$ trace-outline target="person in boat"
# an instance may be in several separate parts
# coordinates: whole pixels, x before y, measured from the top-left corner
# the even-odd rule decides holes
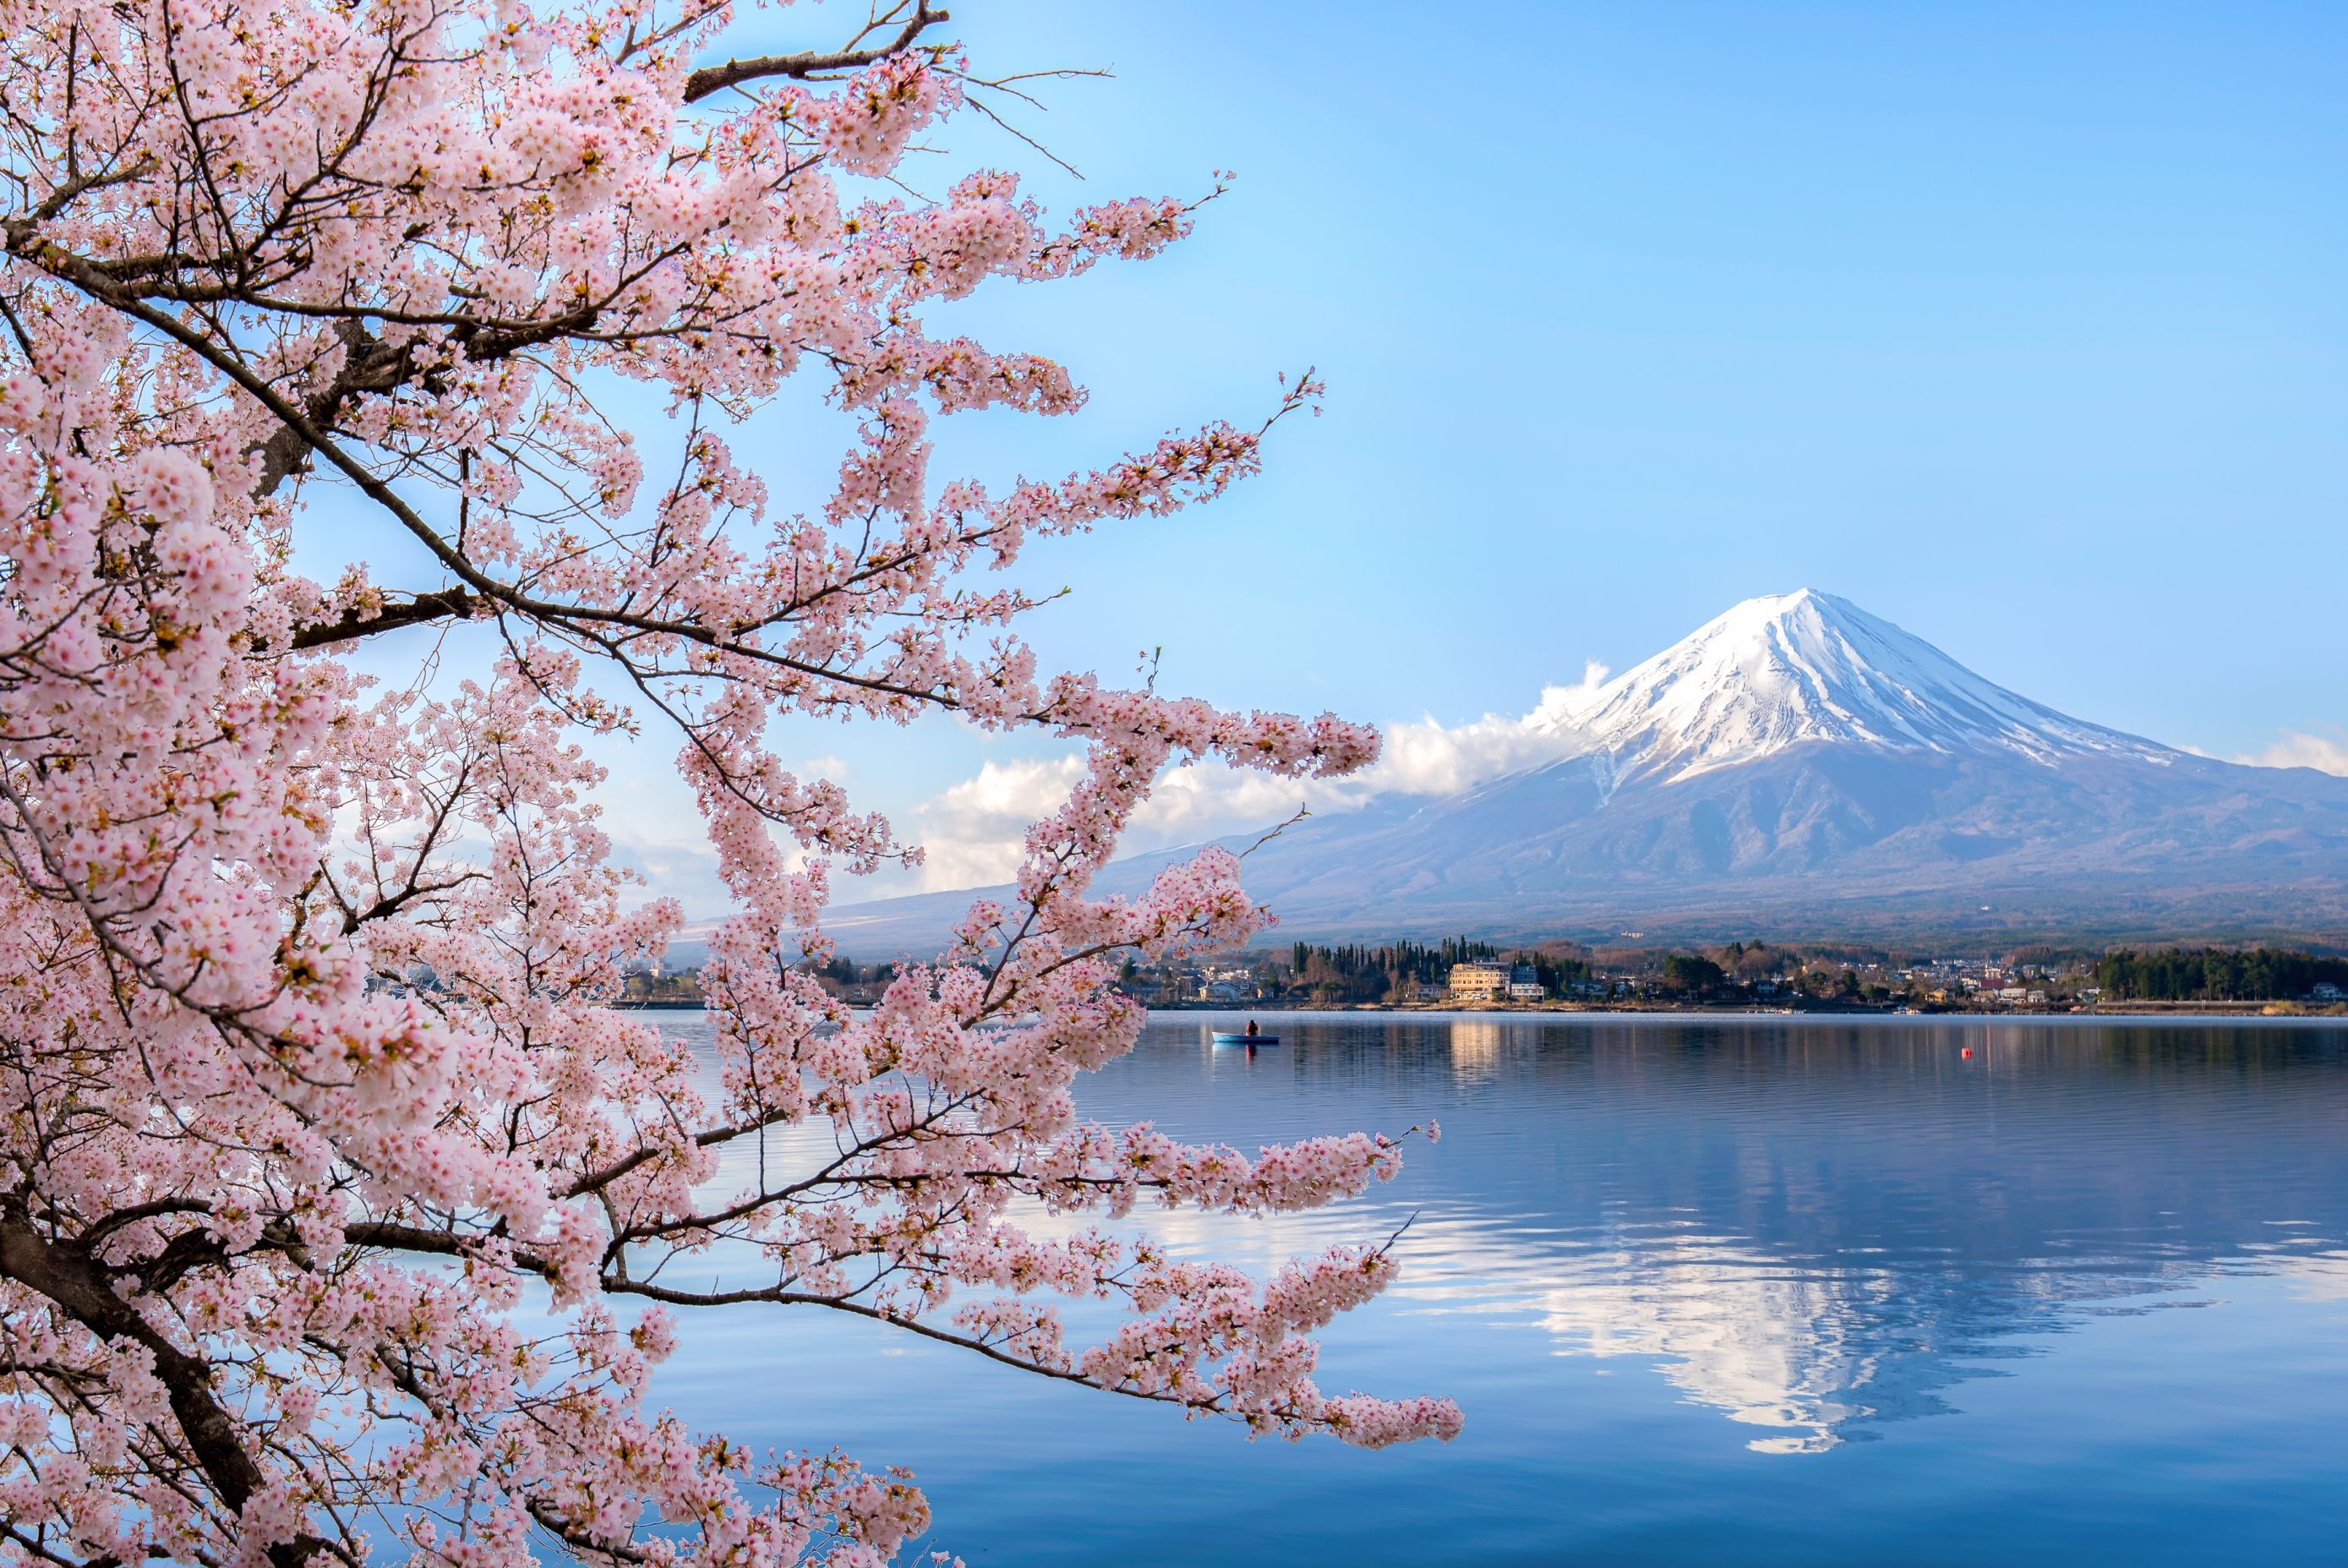
[[[1258,1023],[1251,1018],[1246,1025],[1244,1032],[1246,1037],[1252,1039],[1258,1037],[1260,1030]]]

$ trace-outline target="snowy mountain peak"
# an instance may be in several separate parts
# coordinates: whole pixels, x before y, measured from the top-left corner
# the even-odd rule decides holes
[[[1964,951],[2010,940],[2079,942],[2103,931],[2172,933],[2195,939],[2348,930],[2348,779],[2303,769],[2252,768],[2192,756],[2067,717],[1982,678],[1927,643],[1839,598],[1805,591],[1740,603],[1670,649],[1609,681],[1599,665],[1574,686],[1550,686],[1526,720],[1497,717],[1452,733],[1465,739],[1395,769],[1395,788],[1266,841],[1260,830],[1220,841],[1232,851],[1263,849],[1249,864],[1250,892],[1279,908],[1287,934],[1346,941],[1547,931],[1603,940],[1630,919],[1656,940],[1716,942],[1752,930],[1857,934],[1881,921],[1870,941],[1952,940]],[[967,910],[967,893],[937,893],[865,906],[832,923],[860,960],[943,946]],[[1144,852],[1103,870],[1095,894],[1138,894],[1189,849]],[[1463,773],[1433,789],[1417,783],[1429,770],[1457,765]]]
[[[1999,750],[2039,759],[2085,752],[2118,753],[2158,762],[2173,756],[2167,748],[2060,714],[1980,677],[1930,644],[1838,597],[1806,589],[1742,602],[1663,652],[1591,690],[1578,690],[1547,715],[1550,725],[1576,738],[1580,754],[1601,757],[1613,780],[1656,774],[1680,779],[1803,745],[1827,743],[1901,751]]]

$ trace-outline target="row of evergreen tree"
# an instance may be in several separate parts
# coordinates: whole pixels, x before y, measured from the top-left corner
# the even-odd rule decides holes
[[[1385,999],[1396,991],[1423,983],[1442,984],[1454,964],[1498,955],[1492,944],[1462,938],[1447,938],[1433,945],[1406,940],[1379,945],[1359,944],[1316,945],[1299,941],[1292,945],[1287,975],[1258,976],[1287,990],[1307,994],[1322,1002],[1374,1002]]]
[[[843,985],[884,985],[895,976],[898,966],[893,961],[861,965],[845,956],[835,956],[824,964],[811,966],[812,972],[833,980]]]
[[[1292,945],[1290,974],[1306,984],[1316,978],[1349,979],[1365,975],[1395,976],[1410,980],[1441,984],[1454,965],[1498,957],[1499,950],[1489,943],[1452,936],[1432,945],[1406,940],[1380,945],[1355,944],[1315,945],[1300,941]]]
[[[1541,984],[1553,992],[1572,980],[1588,977],[1591,970],[1586,962],[1527,952],[1509,953],[1486,941],[1452,936],[1430,944],[1405,940],[1383,944],[1313,944],[1299,941],[1292,945],[1287,975],[1263,977],[1293,993],[1304,993],[1320,1001],[1375,1002],[1423,985],[1444,985],[1456,964],[1506,958],[1532,968]]]
[[[2310,953],[2265,949],[2233,951],[2211,948],[2141,952],[2124,950],[2105,954],[2096,965],[2094,979],[2106,999],[2171,1001],[2250,1001],[2295,999],[2307,995],[2316,984],[2327,982],[2348,989],[2348,959],[2318,956]]]

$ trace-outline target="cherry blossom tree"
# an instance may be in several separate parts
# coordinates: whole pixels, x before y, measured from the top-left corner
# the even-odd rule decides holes
[[[1170,1254],[1122,1221],[1139,1204],[1259,1214],[1321,1205],[1395,1173],[1397,1142],[1358,1133],[1244,1154],[1079,1118],[1071,1083],[1133,1046],[1142,1017],[1107,985],[1122,958],[1228,948],[1264,926],[1230,855],[1209,851],[1131,899],[1093,897],[1090,882],[1161,772],[1208,758],[1294,777],[1344,773],[1374,757],[1375,736],[1339,719],[1238,713],[1040,668],[1014,628],[1033,601],[995,577],[1031,541],[1179,511],[1255,470],[1267,425],[1211,424],[1066,478],[996,487],[931,472],[930,422],[968,409],[1066,413],[1084,395],[1059,364],[925,329],[931,303],[1152,255],[1190,229],[1195,203],[1129,199],[1049,218],[1008,172],[972,168],[933,198],[892,181],[901,154],[989,94],[926,0],[780,17],[839,46],[752,57],[732,51],[730,6],[688,0],[0,0],[0,1563],[115,1567],[149,1558],[251,1568],[393,1553],[451,1563],[886,1561],[929,1525],[911,1478],[831,1454],[760,1454],[653,1404],[651,1372],[707,1308],[851,1315],[1033,1373],[1278,1433],[1378,1445],[1457,1429],[1447,1402],[1323,1393],[1309,1334],[1394,1277],[1387,1247],[1338,1249],[1263,1281]],[[878,1006],[850,1015],[817,984],[831,879],[919,853],[769,747],[787,715],[904,721],[936,709],[985,730],[1039,729],[1084,748],[1086,775],[1028,837],[1015,900],[973,907],[953,951],[903,967]],[[608,1005],[681,920],[609,862],[589,740],[673,737],[732,901],[705,974],[717,1061]],[[817,377],[859,428],[819,514],[785,515],[725,436],[798,375]],[[429,557],[423,580],[305,579],[303,553],[356,509]],[[372,685],[352,656],[426,647],[435,628],[486,650],[475,675]],[[653,387],[685,437],[677,467],[652,482],[611,405]],[[1054,1301],[1117,1307],[1115,1332],[1074,1344]],[[1267,410],[1276,419],[1317,396],[1308,376]]]

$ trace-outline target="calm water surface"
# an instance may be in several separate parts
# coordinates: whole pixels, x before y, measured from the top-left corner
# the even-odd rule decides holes
[[[1323,1387],[1455,1396],[1468,1418],[1458,1441],[1366,1454],[1326,1441],[1250,1443],[1241,1429],[1042,1380],[823,1314],[725,1313],[663,1372],[660,1394],[684,1414],[762,1446],[827,1447],[915,1469],[937,1513],[932,1542],[979,1564],[1738,1563],[2348,1562],[2348,1028],[2298,1025],[1279,1016],[1282,1045],[1250,1055],[1207,1043],[1220,1016],[1161,1014],[1137,1052],[1083,1086],[1088,1113],[1240,1146],[1440,1118],[1441,1145],[1413,1145],[1403,1177],[1364,1200],[1295,1219],[1150,1218],[1151,1229],[1180,1248],[1267,1271],[1292,1252],[1385,1236],[1411,1216],[1400,1285],[1323,1336]],[[706,1039],[698,1016],[669,1016],[671,1031]]]

